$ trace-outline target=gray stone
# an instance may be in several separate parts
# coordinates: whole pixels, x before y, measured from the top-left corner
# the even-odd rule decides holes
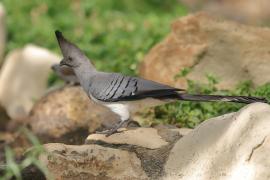
[[[240,82],[250,80],[257,86],[270,82],[270,60],[270,55],[269,51],[270,43],[270,29],[243,25],[230,21],[221,20],[202,13],[196,13],[176,20],[172,25],[172,31],[166,38],[151,49],[142,62],[140,68],[140,75],[147,79],[171,85],[176,87],[183,88],[187,88],[187,78],[199,82],[207,82],[206,74],[211,74],[218,78],[220,82],[217,87],[221,89],[232,89]],[[175,79],[175,76],[185,68],[192,68],[191,72],[184,78]]]
[[[237,21],[243,23],[255,25],[268,25],[270,18],[270,10],[269,12],[270,2],[267,0],[259,0],[255,1],[251,0],[221,0],[223,1],[207,0],[200,1],[194,0],[181,0],[184,4],[188,6],[192,11],[206,11],[212,15],[216,17],[218,16],[223,17]]]
[[[269,152],[270,142],[270,106],[262,103],[256,103],[247,106],[238,112],[229,114],[208,120],[204,122],[177,142],[172,149],[165,167],[166,179],[229,179],[258,179],[265,180],[270,178],[270,156]]]

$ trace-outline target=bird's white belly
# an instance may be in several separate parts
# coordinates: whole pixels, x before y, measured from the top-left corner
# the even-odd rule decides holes
[[[134,113],[142,109],[156,106],[168,103],[169,102],[171,102],[171,100],[160,100],[152,98],[147,98],[139,100],[130,101],[112,102],[103,102],[94,98],[95,97],[91,97],[91,99],[95,101],[97,103],[107,107],[112,111],[118,115],[119,115],[122,121],[128,120],[130,116],[130,113]]]
[[[145,108],[153,107],[156,106],[164,104],[170,102],[169,100],[162,101],[162,100],[155,99],[151,98],[146,98],[146,99],[131,101],[114,102],[110,103],[102,104],[104,105],[111,109],[112,111],[120,116],[122,121],[128,120],[130,116],[131,113],[134,113]]]
[[[130,113],[127,105],[119,103],[104,103],[106,104],[102,104],[104,105],[110,109],[112,111],[118,115],[119,115],[121,120],[124,121],[129,119],[130,115]]]

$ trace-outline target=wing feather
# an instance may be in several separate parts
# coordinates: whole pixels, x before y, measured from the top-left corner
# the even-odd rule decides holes
[[[92,77],[89,92],[93,97],[99,100],[107,102],[113,102],[129,100],[135,100],[150,97],[156,98],[160,98],[168,96],[175,95],[177,91],[185,91],[182,89],[180,89],[152,81],[137,77],[126,76],[116,73],[102,73]]]

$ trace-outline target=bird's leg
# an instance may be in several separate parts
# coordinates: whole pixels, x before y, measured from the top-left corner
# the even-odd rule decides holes
[[[106,138],[107,137],[113,134],[117,133],[117,130],[122,127],[125,123],[129,123],[130,120],[128,119],[129,120],[121,121],[112,128],[113,129],[103,131],[101,132],[96,132],[96,134],[106,134]]]

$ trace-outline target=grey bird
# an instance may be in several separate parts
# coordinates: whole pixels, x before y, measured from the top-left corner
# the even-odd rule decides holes
[[[65,81],[65,83],[72,85],[78,85],[80,84],[78,79],[75,74],[72,68],[68,66],[60,66],[60,64],[55,64],[51,66],[51,68],[59,78]]]
[[[64,58],[60,63],[61,66],[65,65],[71,67],[74,71],[81,85],[88,96],[95,102],[107,107],[120,116],[121,121],[113,128],[102,133],[106,134],[108,136],[117,132],[117,130],[130,120],[130,114],[137,111],[142,108],[155,106],[179,100],[190,101],[206,101],[210,102],[215,101],[219,101],[241,103],[266,102],[266,99],[257,97],[237,96],[206,95],[199,95],[187,94],[184,90],[141,78],[129,76],[118,73],[101,72],[97,70],[83,52],[75,45],[67,40],[60,31],[56,31],[55,34]]]

